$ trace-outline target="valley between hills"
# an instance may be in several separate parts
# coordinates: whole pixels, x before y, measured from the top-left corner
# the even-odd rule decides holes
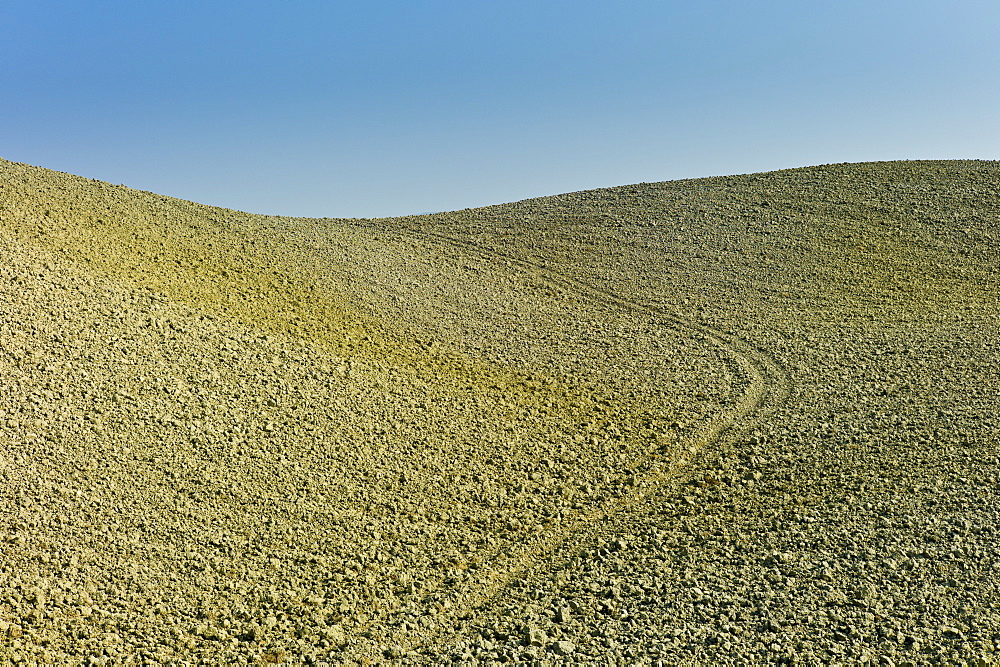
[[[383,219],[314,219],[248,215],[0,159],[0,658],[15,663],[321,663],[560,662],[699,664],[988,664],[1000,653],[1000,299],[1000,164],[986,161],[916,161],[826,165],[768,173],[629,185],[439,214]]]

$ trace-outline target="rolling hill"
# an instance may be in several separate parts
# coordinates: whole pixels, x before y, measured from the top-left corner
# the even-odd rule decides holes
[[[427,661],[850,662],[988,659],[1000,646],[997,527],[1000,485],[1000,165],[981,161],[922,161],[829,165],[759,174],[622,186],[460,211],[390,219],[307,219],[257,215],[211,207],[13,162],[0,161],[0,540],[0,656],[16,661]]]

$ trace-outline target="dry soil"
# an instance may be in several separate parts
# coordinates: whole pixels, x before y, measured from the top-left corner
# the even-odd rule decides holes
[[[1000,646],[998,514],[1000,369],[1000,164],[980,161],[865,163],[610,188],[442,214],[371,220],[281,218],[209,207],[17,163],[0,161],[0,657],[15,662],[408,662],[923,663],[993,661]]]

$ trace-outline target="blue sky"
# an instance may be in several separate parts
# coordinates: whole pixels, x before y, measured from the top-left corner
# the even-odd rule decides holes
[[[261,213],[315,216],[380,216],[458,209],[563,192],[637,182],[751,172],[824,163],[899,159],[1000,158],[1000,4],[993,0],[814,0],[592,2],[588,0],[270,1],[101,1],[5,0],[0,9],[0,157],[206,203]]]

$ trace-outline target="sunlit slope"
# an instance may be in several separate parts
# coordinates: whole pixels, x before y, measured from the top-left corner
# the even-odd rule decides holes
[[[296,332],[304,338],[322,341],[344,350],[360,349],[369,354],[385,354],[387,347],[376,323],[361,317],[346,301],[344,286],[333,281],[317,284],[314,277],[298,269],[285,231],[296,224],[289,219],[267,218],[210,207],[61,173],[4,162],[4,227],[24,244],[50,249],[102,275],[152,290],[175,301],[244,321],[256,327],[281,333]]]

